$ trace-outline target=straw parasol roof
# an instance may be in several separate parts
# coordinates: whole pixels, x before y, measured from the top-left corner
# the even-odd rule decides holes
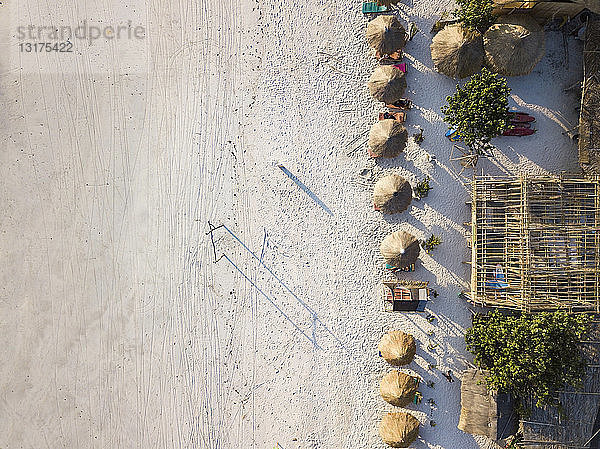
[[[412,188],[406,179],[397,174],[391,174],[378,180],[374,187],[373,196],[373,202],[376,208],[386,214],[398,213],[407,209],[412,200]]]
[[[408,133],[405,127],[398,121],[391,119],[386,119],[376,122],[371,128],[368,141],[369,153],[372,157],[376,157],[393,158],[399,155],[405,149],[408,138]]]
[[[466,29],[460,24],[455,24],[446,27],[436,34],[431,45],[431,55],[437,71],[453,78],[464,78],[472,75],[480,71],[484,63],[484,58],[483,37],[479,32]]]
[[[490,27],[484,35],[484,45],[486,64],[491,70],[506,76],[518,76],[530,73],[538,62],[542,59],[545,53],[545,38],[543,30],[540,26],[531,16],[523,14],[500,17],[498,22]]]
[[[404,231],[395,231],[385,237],[380,246],[380,250],[387,263],[395,267],[402,268],[408,267],[416,262],[420,252],[420,244],[416,237],[409,233]]]
[[[387,402],[395,406],[403,407],[409,404],[413,401],[418,388],[417,380],[413,377],[407,374],[395,370],[388,373],[381,379],[380,386],[380,393],[382,398]]]
[[[415,441],[419,433],[419,421],[413,416],[404,412],[396,412],[392,413],[387,413],[383,418],[379,426],[379,432],[383,441],[390,446],[396,448],[407,448]]]
[[[366,38],[370,46],[382,54],[389,54],[403,48],[406,42],[406,31],[399,21],[395,16],[387,15],[381,15],[369,22],[366,32]]]
[[[376,100],[386,103],[393,103],[402,98],[406,89],[407,85],[404,72],[403,72],[391,65],[386,65],[384,66],[378,66],[372,74],[368,82],[368,87],[371,94]]]
[[[416,343],[414,338],[412,335],[399,331],[390,331],[382,337],[378,345],[378,349],[382,357],[389,363],[396,366],[400,366],[408,364],[412,361],[416,353]]]

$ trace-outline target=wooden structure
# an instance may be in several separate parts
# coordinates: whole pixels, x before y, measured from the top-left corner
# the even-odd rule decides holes
[[[600,174],[600,122],[598,118],[600,111],[600,19],[594,19],[590,17],[587,24],[584,48],[584,78],[582,88],[582,97],[579,127],[579,163],[586,174]]]
[[[475,177],[472,187],[472,267],[470,300],[478,305],[515,309],[526,312],[561,309],[572,311],[600,311],[600,177],[591,178],[547,176],[511,178]]]
[[[534,17],[541,23],[556,19],[566,18],[570,19],[576,16],[585,9],[584,5],[570,1],[540,0],[493,0],[495,6],[494,10],[494,14],[499,15],[504,15],[516,13],[527,13]]]
[[[391,280],[389,281],[384,281],[382,287],[382,295],[384,303],[384,310],[391,312],[397,311],[412,312],[423,312],[429,299],[429,291],[427,287],[428,283],[420,281]]]

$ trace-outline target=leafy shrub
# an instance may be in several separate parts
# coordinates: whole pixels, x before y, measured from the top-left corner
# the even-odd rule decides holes
[[[431,178],[427,177],[423,180],[418,182],[414,190],[415,193],[419,199],[422,198],[427,197],[429,192],[432,188],[429,183],[430,179]]]
[[[463,25],[470,29],[479,31],[483,34],[494,21],[494,17],[492,13],[494,6],[492,0],[456,0],[456,1],[460,8],[456,11],[457,18],[462,21]]]
[[[446,99],[448,104],[442,107],[442,111],[445,115],[444,121],[457,130],[467,145],[473,150],[483,149],[489,147],[489,142],[492,138],[502,134],[508,123],[509,112],[508,105],[508,97],[510,92],[505,79],[484,68],[481,73],[472,76],[470,80],[462,87],[458,84],[456,93]]]
[[[479,367],[489,370],[489,376],[486,380],[490,388],[509,393],[515,397],[519,406],[516,410],[523,415],[527,415],[528,411],[523,405],[523,399],[532,398],[537,401],[537,405],[559,405],[555,394],[567,384],[577,388],[581,386],[585,370],[585,362],[578,342],[584,338],[589,328],[589,318],[585,315],[569,315],[562,311],[516,316],[506,316],[496,311],[484,316],[476,316],[473,321],[473,327],[467,330],[466,337],[467,349],[475,355],[475,362]]]
[[[432,234],[428,239],[423,242],[423,248],[428,252],[430,251],[442,243],[442,239],[438,236]]]

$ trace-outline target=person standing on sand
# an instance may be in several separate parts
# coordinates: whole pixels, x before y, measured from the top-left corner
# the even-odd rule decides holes
[[[449,382],[454,382],[454,380],[452,376],[452,371],[450,370],[448,370],[447,373],[442,373],[446,378],[448,381]]]

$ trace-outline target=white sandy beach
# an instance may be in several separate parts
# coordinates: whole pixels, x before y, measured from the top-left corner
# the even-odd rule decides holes
[[[83,52],[72,66],[53,66],[45,58],[1,61],[0,102],[5,118],[1,125],[0,201],[4,210],[0,224],[1,282],[0,319],[0,448],[145,448],[272,449],[278,442],[283,449],[383,449],[376,427],[383,413],[394,408],[378,397],[379,380],[391,367],[377,355],[377,342],[387,330],[402,329],[418,339],[417,359],[404,370],[435,382],[435,389],[422,384],[423,403],[408,408],[423,423],[415,448],[446,449],[494,448],[494,443],[458,431],[460,381],[449,383],[439,372],[426,369],[430,362],[458,377],[470,359],[462,337],[470,319],[468,305],[456,295],[468,287],[470,254],[468,245],[469,193],[448,162],[452,144],[445,139],[440,109],[456,82],[434,71],[429,50],[431,25],[453,1],[407,0],[398,6],[401,23],[415,22],[420,31],[406,46],[408,92],[415,105],[406,120],[410,135],[423,127],[425,140],[394,160],[370,163],[365,149],[368,132],[382,106],[370,98],[365,83],[376,64],[363,37],[367,20],[360,12],[360,2],[347,0],[184,2],[131,0],[127,3],[59,1],[54,5],[28,0],[0,5],[17,9],[34,24],[52,17],[93,17],[97,13],[118,19],[133,17],[146,27],[147,37],[137,49],[137,70],[129,70],[130,56],[120,58],[117,44],[106,53]],[[538,132],[532,137],[495,139],[495,158],[479,161],[477,172],[501,174],[578,171],[576,147],[562,132],[577,125],[579,92],[562,90],[581,80],[581,42],[548,31],[546,56],[529,76],[510,78],[511,105],[536,116]],[[387,232],[405,228],[419,237],[440,234],[444,244],[420,258],[416,271],[402,277],[428,281],[439,294],[429,307],[437,319],[431,324],[420,314],[384,313],[378,287],[385,275],[378,245]],[[371,207],[373,181],[392,170],[414,183],[430,175],[434,190],[403,213],[385,219]],[[300,180],[322,204],[318,204],[276,166],[279,162]],[[218,260],[215,264],[208,223],[227,226],[213,232]],[[368,167],[371,180],[358,175]],[[439,346],[427,351],[430,340]]]

